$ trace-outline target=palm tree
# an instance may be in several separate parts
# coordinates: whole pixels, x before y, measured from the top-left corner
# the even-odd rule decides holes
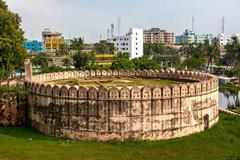
[[[237,37],[233,37],[232,39],[232,43],[226,45],[225,50],[226,48],[227,53],[227,57],[228,57],[230,62],[232,62],[232,64],[233,64],[238,76],[239,84],[240,87],[240,69],[239,71],[240,65],[240,42],[238,38]]]
[[[71,50],[80,51],[82,51],[84,48],[84,39],[82,38],[73,38],[75,39],[71,40],[71,47],[70,45]]]
[[[220,52],[219,47],[215,44],[213,44],[205,43],[204,52],[204,56],[205,56],[207,60],[207,64],[206,71],[210,70],[209,69],[210,64],[213,64],[215,60],[216,61],[220,56]]]

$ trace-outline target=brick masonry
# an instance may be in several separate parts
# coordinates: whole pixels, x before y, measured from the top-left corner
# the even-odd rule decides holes
[[[43,74],[38,75],[28,78],[27,82],[30,93],[28,96],[29,110],[29,116],[32,127],[43,133],[63,138],[78,140],[95,140],[99,141],[118,140],[154,140],[167,139],[184,136],[203,131],[211,127],[218,122],[219,117],[218,106],[218,78],[212,75],[198,72],[178,71],[174,72],[165,70],[149,71],[113,71],[78,71],[57,73]],[[154,78],[163,78],[187,80],[193,82],[165,87],[158,86],[151,88],[142,86],[137,87],[127,86],[129,87],[107,88],[103,86],[99,88],[91,87],[60,85],[53,85],[46,82],[62,79],[90,77],[91,76],[112,76]]]

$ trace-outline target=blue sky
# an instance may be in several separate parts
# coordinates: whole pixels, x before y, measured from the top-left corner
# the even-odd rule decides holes
[[[121,17],[122,21],[121,26],[121,33],[127,33],[130,27],[144,28],[159,27],[175,33],[177,35],[182,33],[187,28],[191,29],[191,20],[193,15],[195,18],[195,31],[198,33],[207,33],[218,34],[221,30],[221,20],[224,15],[226,20],[225,27],[225,32],[229,35],[240,32],[240,24],[238,20],[240,19],[240,12],[239,8],[240,4],[240,0],[6,0],[9,8],[15,12],[19,13],[23,20],[22,27],[24,28],[26,38],[31,39],[36,39],[41,40],[41,31],[45,28],[49,28],[52,30],[62,32],[65,38],[84,37],[87,42],[94,42],[99,40],[100,34],[105,38],[107,34],[107,29],[111,23],[115,23],[117,27],[117,16]]]

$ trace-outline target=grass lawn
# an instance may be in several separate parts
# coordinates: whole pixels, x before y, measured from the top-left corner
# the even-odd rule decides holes
[[[111,87],[115,87],[134,86],[147,86],[151,87],[158,86],[168,86],[176,84],[182,83],[184,82],[174,80],[166,79],[150,79],[136,78],[132,78],[110,77],[103,77],[105,78],[97,77],[91,77],[86,80],[84,79],[75,79],[57,80],[49,83],[51,83],[63,85],[67,84],[70,85],[79,85],[88,87],[92,86],[99,87],[102,85],[102,86]]]
[[[187,137],[164,141],[148,142],[139,141],[135,142],[85,142],[81,141],[77,142],[54,138],[40,134],[27,127],[0,127],[0,160],[73,160],[77,159],[82,160],[113,160],[117,159],[126,160],[153,160],[157,159],[168,160],[196,160],[194,159],[206,160],[210,159],[217,160],[223,160],[227,159],[231,160],[240,159],[240,116],[232,116],[224,114],[220,114],[220,122],[214,127],[208,131]]]

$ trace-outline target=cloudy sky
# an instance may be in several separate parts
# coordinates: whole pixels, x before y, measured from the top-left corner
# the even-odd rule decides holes
[[[144,28],[159,27],[178,34],[182,33],[187,28],[191,28],[192,15],[195,17],[195,31],[198,33],[211,33],[216,34],[221,31],[221,20],[224,15],[226,20],[225,27],[226,34],[231,34],[240,32],[240,12],[239,8],[240,4],[240,0],[5,0],[12,11],[19,13],[23,20],[22,27],[24,28],[26,38],[31,39],[36,39],[41,40],[41,31],[45,28],[49,28],[52,30],[62,32],[65,38],[84,37],[87,42],[99,41],[100,34],[105,38],[107,34],[107,29],[111,23],[115,23],[117,27],[117,16],[121,17],[121,33],[126,33],[130,27]]]

